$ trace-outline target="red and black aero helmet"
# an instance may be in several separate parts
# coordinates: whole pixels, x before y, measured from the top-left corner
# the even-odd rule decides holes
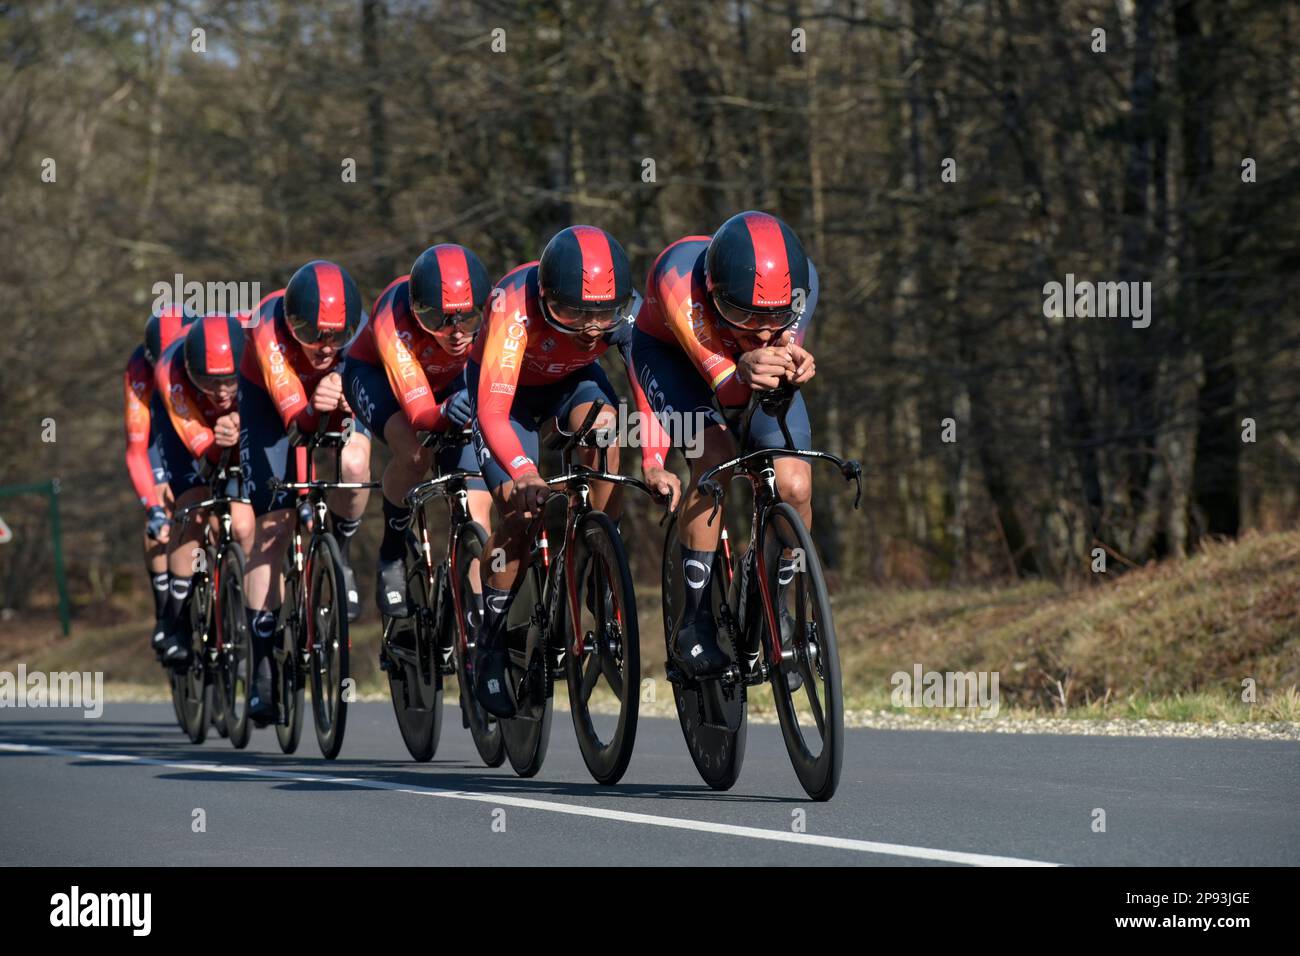
[[[185,335],[183,348],[186,370],[192,382],[203,392],[212,392],[222,385],[234,382],[243,352],[245,337],[241,324],[235,317],[221,314],[205,315],[191,324]]]
[[[147,361],[152,365],[156,363],[158,359],[170,344],[180,338],[186,328],[198,318],[190,310],[177,306],[173,306],[153,315],[147,320],[144,336],[144,350]]]
[[[485,306],[492,286],[487,271],[476,255],[464,246],[451,243],[436,244],[425,251],[412,264],[408,285],[410,304],[417,321],[427,331],[436,332],[446,324],[445,316],[480,314]]]
[[[591,226],[579,225],[566,228],[551,239],[543,251],[538,268],[538,281],[548,319],[554,318],[556,306],[563,311],[604,313],[621,311],[631,299],[633,292],[630,263],[621,245],[604,230]]]
[[[748,210],[729,219],[713,235],[707,250],[705,267],[707,287],[727,320],[742,326],[789,324],[794,321],[809,288],[809,264],[801,242],[787,224],[772,215]],[[803,290],[797,298],[795,290]]]
[[[291,278],[285,290],[283,303],[285,319],[293,336],[303,344],[329,344],[339,349],[355,335],[360,323],[362,312],[361,298],[356,284],[347,272],[335,263],[323,260],[314,260],[299,268]]]

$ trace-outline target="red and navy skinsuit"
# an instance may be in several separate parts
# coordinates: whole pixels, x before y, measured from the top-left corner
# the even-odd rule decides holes
[[[633,322],[620,322],[588,352],[580,347],[575,336],[565,335],[546,322],[538,293],[536,261],[517,267],[502,278],[491,293],[483,328],[477,336],[465,375],[475,401],[474,435],[481,470],[490,488],[537,470],[538,428],[550,418],[566,416],[575,406],[598,400],[616,407],[620,403],[598,360],[613,345],[624,357],[636,405],[647,423],[657,424],[634,373],[629,351]]]
[[[155,370],[142,343],[132,353],[127,363],[123,377],[126,444],[125,459],[132,485],[143,507],[161,506],[157,486],[167,481],[167,476],[158,447],[158,426],[165,413],[160,403],[155,398]],[[159,314],[160,343],[163,351],[182,334],[187,326],[181,310],[166,310]]]
[[[698,412],[710,425],[719,423],[713,400],[723,407],[745,406],[752,391],[736,377],[737,361],[745,351],[734,329],[720,318],[706,287],[704,267],[710,236],[688,236],[669,245],[652,264],[646,283],[646,301],[637,318],[632,350],[639,383],[666,429],[679,438],[681,416]],[[750,447],[784,446],[778,422],[757,410],[750,427]],[[811,448],[811,429],[802,395],[796,394],[786,418],[797,448]],[[815,267],[809,261],[809,282],[803,315],[793,327],[795,343],[802,344],[811,323],[820,288]],[[646,452],[661,466],[671,444],[661,430],[662,442]]]
[[[316,432],[321,418],[311,405],[310,398],[319,382],[329,373],[341,371],[344,351],[336,352],[328,368],[314,369],[290,331],[283,314],[284,289],[266,295],[246,321],[247,339],[239,371],[240,447],[245,492],[258,515],[290,505],[291,495],[283,491],[272,492],[267,485],[271,476],[293,481],[287,474],[291,430],[302,436]],[[297,448],[295,476],[305,470],[305,450]],[[331,417],[331,427],[337,427],[348,412],[339,409]]]
[[[213,428],[219,418],[237,409],[234,400],[226,407],[219,407],[190,381],[184,359],[184,337],[167,347],[155,368],[155,384],[165,417],[159,424],[159,448],[172,493],[177,498],[192,488],[203,485],[206,479],[200,468],[200,460],[213,464],[219,462],[225,450],[216,444]]]
[[[468,350],[458,357],[450,354],[416,320],[410,308],[409,275],[394,280],[382,292],[369,319],[349,347],[344,372],[344,391],[355,414],[357,431],[382,441],[385,426],[393,414],[403,413],[415,431],[441,431],[453,424],[443,413],[443,401],[465,388],[464,369],[470,355]],[[460,448],[444,448],[438,463],[442,469],[477,470],[473,447],[468,443]],[[470,485],[483,487],[475,478]]]

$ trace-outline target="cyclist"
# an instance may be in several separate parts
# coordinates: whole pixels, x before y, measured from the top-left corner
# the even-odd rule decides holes
[[[225,449],[237,449],[240,432],[240,418],[236,402],[237,393],[236,372],[244,347],[244,334],[239,321],[231,315],[207,315],[190,325],[184,336],[171,344],[162,354],[155,367],[155,387],[167,415],[159,418],[159,450],[177,511],[208,497],[210,477]],[[159,647],[163,663],[178,665],[189,661],[191,636],[183,617],[203,531],[204,516],[195,512],[183,527],[171,529],[166,559],[171,578],[167,605],[164,614],[164,635]],[[246,553],[253,543],[253,522],[232,512],[234,536]],[[231,465],[238,460],[234,450]]]
[[[256,521],[256,538],[246,567],[245,594],[254,655],[254,681],[249,703],[249,716],[260,726],[274,719],[270,649],[283,590],[282,561],[289,542],[294,495],[267,487],[272,476],[287,481],[290,447],[316,431],[324,415],[335,430],[350,411],[344,398],[341,371],[344,348],[361,326],[363,313],[358,288],[345,270],[330,261],[314,260],[297,269],[286,287],[263,298],[248,320],[248,345],[239,369],[240,447],[246,489]],[[369,491],[335,489],[327,498],[332,527],[342,553],[349,619],[355,619],[360,608],[355,576],[349,561],[349,544],[358,529]],[[342,481],[368,482],[370,442],[364,434],[355,433],[342,451]],[[306,449],[294,447],[295,474],[306,480]]]
[[[154,599],[155,620],[150,644],[156,651],[164,636],[163,621],[169,594],[166,547],[170,533],[169,522],[172,497],[158,447],[159,426],[166,414],[161,409],[161,396],[155,394],[154,369],[158,358],[195,317],[181,307],[164,309],[147,320],[143,342],[130,354],[124,374],[124,414],[126,438],[125,460],[132,484],[145,513],[143,545],[145,562]]]
[[[746,405],[752,393],[806,383],[816,374],[813,356],[802,346],[818,297],[818,275],[796,235],[783,221],[767,213],[748,211],[729,218],[712,236],[689,236],[670,244],[655,261],[647,278],[646,305],[639,314],[631,348],[641,386],[667,428],[682,415],[701,414],[706,422],[700,454],[689,459],[692,480],[680,513],[682,574],[686,583],[685,606],[673,646],[673,655],[689,676],[715,675],[729,665],[728,655],[719,644],[708,596],[714,554],[719,541],[720,524],[707,522],[714,503],[695,489],[702,472],[738,455],[735,438],[713,404],[726,408]],[[811,465],[797,458],[779,457],[775,461],[777,489],[811,529]],[[748,436],[752,447],[779,447],[785,445],[776,418],[756,409]],[[811,448],[811,428],[803,395],[796,392],[786,420],[797,449]],[[778,566],[782,643],[788,646],[794,626],[782,598],[795,573],[796,557],[784,554]],[[651,453],[661,465],[668,448],[666,443]],[[796,690],[801,678],[791,669],[786,680]]]
[[[394,617],[408,616],[405,558],[409,511],[400,503],[409,490],[425,477],[432,459],[429,450],[422,446],[416,432],[462,428],[470,421],[471,401],[462,373],[490,290],[490,280],[480,260],[469,250],[457,244],[437,244],[418,256],[409,274],[394,280],[381,294],[369,319],[349,349],[343,372],[344,391],[356,415],[356,432],[383,441],[394,452],[382,477],[384,527],[377,572],[376,601],[381,613]],[[491,498],[482,479],[469,480],[469,512],[485,529],[490,527]],[[474,448],[470,444],[445,450],[438,463],[445,469],[476,470]]]
[[[503,277],[489,296],[491,304],[483,331],[477,338],[465,373],[475,410],[474,437],[481,469],[502,518],[484,546],[491,559],[481,566],[485,607],[484,624],[475,647],[475,696],[490,713],[502,718],[512,717],[515,709],[505,686],[506,650],[503,627],[513,588],[528,557],[527,526],[551,492],[537,470],[538,427],[554,416],[576,429],[597,400],[609,405],[595,424],[599,428],[613,427],[618,399],[598,360],[612,344],[623,354],[637,407],[649,427],[659,427],[634,376],[628,350],[635,310],[630,264],[617,240],[597,227],[579,225],[564,229],[548,243],[539,261],[522,264]],[[681,488],[676,478],[660,467],[645,470],[646,481],[658,494],[675,499]],[[592,489],[592,506],[617,518],[618,500],[614,489],[597,481]],[[593,467],[597,462],[597,449],[585,449],[579,459]],[[618,448],[608,448],[608,468],[618,470]]]

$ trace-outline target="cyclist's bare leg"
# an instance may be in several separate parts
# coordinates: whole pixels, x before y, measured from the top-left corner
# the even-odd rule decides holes
[[[147,569],[151,576],[167,573],[168,567],[167,555],[168,548],[165,543],[149,538],[146,530],[142,533],[143,541],[143,552]],[[173,500],[170,490],[170,486],[166,483],[160,483],[155,486],[160,503],[169,518],[173,515]]]
[[[392,456],[382,475],[382,490],[385,497],[394,504],[401,504],[406,494],[429,474],[432,461],[432,451],[420,444],[417,434],[404,414],[392,414],[383,428],[384,439],[392,452]]]
[[[604,512],[616,520],[621,512],[621,488],[608,482],[592,482],[590,498],[593,509]],[[568,418],[568,430],[574,430],[582,424],[594,403],[584,403],[572,408]],[[617,425],[617,410],[606,404],[594,424],[595,429],[607,428],[614,429]],[[599,448],[581,448],[574,457],[583,465],[594,468],[599,465]],[[611,445],[607,450],[607,471],[618,474],[620,461],[618,445]]]
[[[491,494],[484,490],[469,490],[468,495],[468,508],[471,519],[489,532],[492,527],[492,513],[493,499]],[[472,590],[477,594],[481,594],[481,572],[478,560],[471,562],[468,571]]]
[[[368,482],[370,477],[370,463],[371,443],[369,438],[356,432],[342,449],[341,470],[341,482]],[[334,489],[327,493],[327,504],[331,512],[339,518],[352,520],[359,519],[364,512],[370,493],[369,489]],[[315,463],[317,477],[332,476],[332,456],[336,453],[334,449],[321,449],[317,454]]]
[[[253,546],[248,551],[245,580],[245,593],[246,605],[250,611],[266,610],[275,611],[280,607],[283,591],[283,559],[291,538],[292,511],[288,509],[279,509],[256,518]]]
[[[162,616],[163,631],[167,633],[162,645],[156,645],[160,652],[179,643],[186,628],[181,625],[182,611],[189,596],[194,573],[206,569],[207,556],[203,546],[205,516],[201,511],[189,515],[183,523],[173,523],[166,549],[166,566],[170,576],[167,599]],[[184,492],[174,503],[175,513],[208,497],[209,490],[205,485]]]
[[[526,534],[531,520],[512,506],[513,481],[505,481],[491,495],[501,519],[488,537],[484,551],[486,567],[481,570],[481,579],[486,585],[502,590],[511,590],[521,571],[527,566],[529,542]]]
[[[230,504],[230,512],[232,521],[231,532],[233,537],[245,556],[251,555],[255,543],[256,523],[256,518],[251,505],[240,502]]]
[[[777,487],[782,500],[792,505],[799,514],[806,528],[811,531],[812,527],[812,472],[811,463],[803,459],[777,457],[774,463]]]
[[[706,429],[703,434],[702,450],[699,457],[688,459],[691,473],[689,487],[683,489],[683,504],[680,511],[681,542],[690,550],[711,552],[717,549],[722,526],[720,517],[709,524],[709,518],[715,501],[708,495],[701,495],[697,488],[698,481],[708,470],[736,456],[737,446],[731,432],[723,427],[714,425]],[[719,475],[716,479],[727,489],[726,475]]]

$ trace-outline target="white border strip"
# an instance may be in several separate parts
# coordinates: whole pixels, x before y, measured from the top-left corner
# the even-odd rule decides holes
[[[1061,864],[1018,858],[920,847],[661,816],[507,795],[426,787],[418,787],[377,780],[296,773],[242,765],[167,761],[131,754],[78,751],[55,747],[0,742],[0,750],[14,753],[43,754],[106,762],[124,763],[186,771],[251,774],[284,781],[329,784],[522,808],[629,823],[866,853],[984,867],[1053,867]]]

